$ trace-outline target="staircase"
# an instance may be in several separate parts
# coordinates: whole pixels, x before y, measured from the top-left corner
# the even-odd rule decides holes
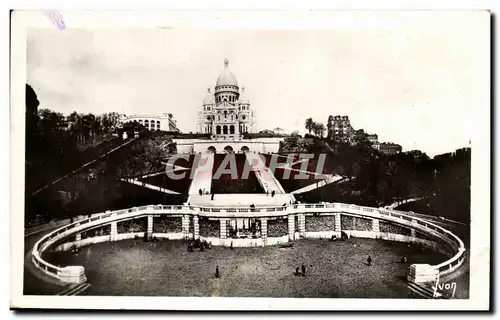
[[[76,284],[68,286],[68,288],[59,293],[58,296],[74,296],[79,294],[88,289],[91,285],[88,283],[82,283],[80,284]]]
[[[410,282],[408,284],[409,293],[425,299],[446,299],[446,297],[441,294],[436,292],[434,295],[434,291],[431,286],[432,285],[424,284],[418,284]]]

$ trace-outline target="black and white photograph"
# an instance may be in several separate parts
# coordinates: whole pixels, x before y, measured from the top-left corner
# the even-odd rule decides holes
[[[11,117],[11,308],[234,310],[300,310],[411,310],[462,310],[489,308],[490,186],[489,177],[490,119],[490,12],[484,11],[353,11],[284,13],[279,17],[271,12],[213,11],[209,12],[18,11],[12,12]]]

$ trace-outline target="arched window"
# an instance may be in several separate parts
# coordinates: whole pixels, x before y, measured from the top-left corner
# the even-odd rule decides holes
[[[228,134],[228,129],[227,125],[224,125],[223,128],[223,134]]]
[[[230,128],[230,134],[234,134],[235,133],[235,129],[234,125],[231,125]]]
[[[143,124],[142,120],[139,120],[139,124],[143,125],[141,124]],[[136,122],[135,120],[134,122]]]
[[[149,126],[149,121],[147,120],[144,121],[144,125],[147,129]]]
[[[227,118],[227,111],[224,111],[224,118]]]
[[[221,134],[221,127],[222,126],[218,125],[216,127],[216,134]]]

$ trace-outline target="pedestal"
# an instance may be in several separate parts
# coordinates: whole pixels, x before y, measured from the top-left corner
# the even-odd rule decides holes
[[[84,267],[82,266],[68,266],[63,268],[61,272],[58,274],[60,281],[67,283],[75,283],[77,284],[84,283],[88,280],[87,279],[84,272]]]
[[[407,280],[413,283],[424,283],[435,282],[438,277],[439,271],[432,266],[428,264],[412,264],[409,269]]]

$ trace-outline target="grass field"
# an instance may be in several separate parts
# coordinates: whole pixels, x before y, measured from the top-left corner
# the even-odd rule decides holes
[[[409,298],[406,280],[409,263],[428,263],[432,264],[444,261],[445,257],[416,245],[366,239],[351,239],[347,241],[330,242],[326,240],[300,240],[291,248],[268,247],[231,249],[220,247],[215,247],[204,252],[187,253],[187,241],[162,241],[155,243],[145,243],[140,240],[127,240],[116,242],[98,244],[83,248],[78,256],[67,252],[51,253],[45,254],[45,258],[54,264],[67,265],[84,265],[88,281],[93,285],[83,295],[180,296],[224,296],[257,297],[282,297]],[[307,277],[297,277],[293,275],[296,266],[307,265]],[[408,265],[398,263],[403,254],[408,256]],[[222,278],[214,279],[215,268],[218,264]],[[373,266],[367,266],[365,262],[369,254],[373,260]]]

